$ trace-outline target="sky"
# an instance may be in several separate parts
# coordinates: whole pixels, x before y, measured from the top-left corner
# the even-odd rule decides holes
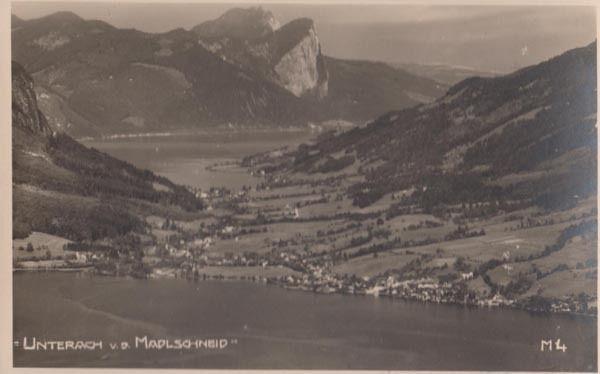
[[[245,3],[241,5],[222,3],[209,4],[143,3],[108,2],[103,3],[85,2],[12,2],[12,13],[24,19],[36,18],[59,11],[71,11],[86,19],[99,19],[121,28],[133,28],[148,32],[164,32],[180,27],[188,29],[204,21],[216,18],[232,7],[260,5],[274,14],[281,24],[300,17],[311,17],[315,22],[323,53],[333,57],[402,63],[439,64],[468,67],[486,71],[504,73],[545,60],[572,48],[587,45],[596,38],[596,15],[594,7],[572,6],[455,6],[429,5],[425,6],[392,4],[372,5],[341,5],[257,4]]]

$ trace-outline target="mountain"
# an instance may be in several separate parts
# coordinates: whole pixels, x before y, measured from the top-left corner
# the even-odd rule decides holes
[[[302,146],[288,158],[288,163],[278,165],[279,170],[297,171],[313,173],[323,169],[321,165],[337,166],[332,171],[357,170],[362,179],[347,190],[356,205],[363,207],[371,204],[387,194],[402,191],[414,191],[404,203],[421,205],[430,210],[440,205],[493,201],[526,201],[547,207],[557,207],[596,193],[597,138],[596,119],[596,42],[585,47],[574,49],[552,59],[505,76],[490,78],[469,78],[451,87],[446,95],[429,104],[387,113],[366,126],[323,138],[315,144]]]
[[[314,23],[311,19],[304,18],[296,19],[281,27],[270,12],[265,11],[261,8],[240,9],[236,8],[229,11],[217,20],[205,22],[191,29],[198,35],[201,44],[226,61],[230,61],[242,68],[249,70],[282,87],[298,97],[309,95],[321,98],[327,95],[327,83],[328,75]],[[240,33],[240,28],[247,31]]]
[[[455,66],[440,64],[426,64],[404,63],[391,63],[390,65],[394,67],[418,76],[426,78],[449,85],[453,85],[467,78],[474,77],[492,77],[500,75],[500,74],[493,72],[480,70],[467,67]]]
[[[267,51],[268,59],[276,75],[276,82],[298,97],[310,93],[319,98],[327,96],[327,88],[328,74],[313,20],[302,18],[290,22],[276,31],[260,45],[255,47]]]
[[[351,60],[345,60],[326,57],[325,63],[329,70],[329,85],[328,95],[323,100],[323,106],[327,108],[328,116],[335,118],[342,118],[346,116],[364,121],[370,120],[393,108],[404,107],[408,107],[433,101],[448,89],[448,85],[413,75],[402,70],[393,68],[386,64],[379,62]]]
[[[25,21],[20,18],[14,15],[11,15],[11,29],[14,29],[19,27],[23,25],[24,22]]]
[[[192,31],[202,38],[218,38],[257,39],[267,36],[280,27],[279,23],[271,12],[267,11],[260,7],[252,7],[247,9],[237,8],[229,10],[217,19],[213,20],[207,21],[192,28]]]
[[[195,128],[227,121],[239,123],[279,123],[301,114],[298,99],[273,83],[263,80],[224,61],[198,44],[195,35],[182,29],[157,35],[115,28],[103,22],[83,20],[71,13],[58,13],[41,19],[27,21],[26,25],[13,33],[13,59],[23,63],[39,84],[40,105],[47,113],[49,121],[58,128],[77,136],[111,133],[144,132],[177,128]]]
[[[152,34],[130,29],[119,29],[101,21],[85,20],[70,12],[61,12],[37,19],[23,21],[15,18],[12,33],[12,58],[22,64],[34,77],[39,104],[51,127],[77,137],[201,128],[229,124],[240,126],[301,126],[311,122],[339,119],[357,122],[369,120],[382,111],[411,106],[442,95],[446,87],[399,70],[382,70],[380,64],[361,63],[361,69],[349,69],[323,55],[313,20],[300,18],[279,27],[272,14],[259,8],[231,10],[218,19],[200,24],[191,30],[177,29],[164,33]],[[358,74],[366,73],[380,83],[359,88],[357,84],[362,82]],[[374,98],[378,98],[376,107],[372,106]]]
[[[145,233],[145,215],[187,216],[202,209],[202,203],[188,190],[148,171],[138,169],[131,165],[93,149],[86,148],[67,135],[52,130],[37,105],[33,79],[18,63],[12,62],[12,159],[13,183],[13,234],[15,238],[25,237],[32,231],[40,231],[78,241],[91,241],[120,236],[132,232]]]

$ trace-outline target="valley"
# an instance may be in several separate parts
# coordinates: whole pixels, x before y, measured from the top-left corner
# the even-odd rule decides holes
[[[190,181],[189,175],[199,173],[202,181],[210,181],[211,185],[188,187],[208,206],[205,211],[186,220],[170,215],[147,215],[145,232],[140,242],[132,239],[129,250],[115,255],[73,243],[60,237],[50,240],[39,233],[14,241],[15,269],[85,268],[106,274],[156,278],[181,278],[193,280],[245,280],[275,284],[288,288],[320,293],[363,294],[432,302],[486,306],[516,306],[531,310],[595,314],[595,231],[588,226],[596,218],[596,200],[584,197],[568,210],[548,211],[514,201],[500,207],[448,205],[450,213],[440,216],[415,207],[397,213],[392,205],[399,198],[390,194],[369,207],[357,209],[343,192],[361,176],[349,167],[337,173],[296,174],[288,179],[263,175],[267,163],[253,163],[227,158],[230,152],[249,155],[260,152],[263,161],[294,149],[293,144],[277,149],[283,139],[276,133],[269,135],[271,142],[252,143],[245,135],[215,134],[208,137],[214,150],[203,146],[201,152],[191,152],[184,146],[176,150],[168,146],[181,143],[180,139],[153,138],[142,142],[115,140],[89,143],[95,147],[166,176],[179,183]],[[148,156],[158,146],[160,162],[147,164]],[[560,248],[554,246],[569,228],[573,230]],[[47,259],[36,263],[30,260],[47,255]],[[33,253],[25,250],[31,241]],[[193,144],[201,144],[202,140],[195,137]]]
[[[504,75],[448,65],[397,64],[329,56],[321,44],[316,21],[301,16],[281,22],[263,7],[235,8],[190,27],[155,33],[117,27],[66,11],[30,19],[12,18],[12,247],[14,336],[39,336],[39,341],[82,338],[92,333],[105,340],[131,340],[130,334],[172,338],[212,333],[244,343],[223,351],[170,354],[119,350],[76,355],[12,349],[19,366],[250,368],[520,370],[596,370],[596,348],[598,253],[596,40]],[[564,354],[544,352],[544,341],[560,338],[570,349]]]
[[[513,110],[493,111],[489,121],[484,113],[463,120],[459,104],[465,95],[483,95],[480,101],[487,102],[485,82],[467,80],[451,88],[447,95],[432,104],[385,115],[365,127],[350,129],[325,129],[320,132],[217,132],[212,134],[90,140],[88,144],[156,173],[150,186],[155,193],[178,191],[182,211],[152,198],[150,203],[139,200],[146,192],[131,200],[117,199],[131,207],[116,222],[88,191],[79,196],[65,194],[65,181],[39,184],[23,168],[17,173],[14,194],[18,211],[14,249],[14,269],[91,267],[101,274],[198,279],[252,279],[315,292],[383,295],[425,301],[472,305],[515,306],[535,311],[595,314],[597,309],[596,199],[588,178],[572,178],[573,173],[594,173],[586,166],[596,146],[591,137],[575,137],[568,143],[556,143],[564,152],[559,158],[551,154],[528,164],[491,163],[485,168],[471,164],[471,154],[484,142],[489,156],[495,143],[504,144],[504,138],[540,122],[550,111],[530,110],[554,97],[527,95],[529,102],[514,104]],[[52,162],[73,172],[82,167],[63,157],[75,150],[88,153],[70,140],[53,137],[59,147],[39,156],[29,150],[15,159],[34,171],[38,162]],[[431,138],[419,138],[421,122],[433,115],[448,125],[452,150],[435,138],[436,147],[410,151],[415,144],[427,144]],[[506,77],[492,79],[489,84],[511,84],[523,74],[534,77],[578,53],[586,64],[587,47]],[[49,213],[88,206],[87,212],[62,214],[77,220],[60,223],[55,219],[38,222],[18,217],[45,203]],[[378,153],[404,140],[392,135],[397,130],[414,135],[399,153]],[[463,121],[485,130],[466,137],[467,146],[461,145]],[[593,124],[586,113],[594,108],[581,101],[574,118],[583,117],[583,123]],[[34,246],[36,235],[56,235],[48,244]],[[505,100],[518,102],[521,91],[508,91]],[[186,186],[175,189],[161,179],[165,176]],[[539,145],[524,143],[527,147],[514,152],[530,152]],[[466,115],[486,107],[470,105]],[[112,162],[102,152],[92,157]],[[78,214],[89,215],[87,221],[75,218]],[[573,85],[575,97],[584,93]],[[542,182],[545,190],[534,190]]]

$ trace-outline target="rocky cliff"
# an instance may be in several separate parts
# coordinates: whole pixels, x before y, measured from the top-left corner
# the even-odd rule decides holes
[[[229,11],[220,18],[200,24],[192,29],[198,36],[202,45],[225,60],[233,62],[239,66],[258,73],[287,90],[297,97],[308,96],[320,98],[327,96],[328,75],[315,26],[313,20],[306,18],[296,19],[280,27],[278,22],[271,13],[258,8],[241,9],[237,8]]]
[[[12,123],[15,128],[37,135],[49,135],[51,130],[47,123],[45,118],[38,108],[36,95],[34,89],[34,83],[32,79],[19,64],[13,62],[11,70],[12,76]]]
[[[291,22],[280,29],[267,43],[273,51],[274,57],[273,68],[276,74],[278,83],[298,97],[308,94],[314,94],[318,99],[327,96],[328,90],[328,73],[313,20],[307,19],[300,19]]]

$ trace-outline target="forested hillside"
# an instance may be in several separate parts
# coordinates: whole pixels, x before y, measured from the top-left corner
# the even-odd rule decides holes
[[[414,192],[406,203],[417,203],[430,209],[438,205],[486,201],[515,200],[525,199],[551,208],[596,193],[596,42],[585,47],[572,50],[540,64],[498,78],[473,78],[465,80],[450,88],[446,95],[432,103],[387,113],[365,127],[326,137],[315,144],[302,147],[293,156],[293,163],[278,166],[286,170],[309,171],[326,159],[340,159],[340,155],[349,155],[356,163],[344,163],[343,168],[353,164],[364,177],[362,182],[354,184],[348,191],[357,206],[367,206],[388,193],[414,188]]]
[[[13,237],[25,237],[32,231],[40,231],[76,240],[94,240],[122,235],[132,231],[145,232],[143,216],[156,212],[176,214],[189,214],[202,210],[202,203],[188,190],[147,170],[141,170],[96,150],[87,148],[65,134],[54,131],[48,126],[45,116],[38,109],[33,80],[19,64],[13,62],[12,69],[13,212]]]

